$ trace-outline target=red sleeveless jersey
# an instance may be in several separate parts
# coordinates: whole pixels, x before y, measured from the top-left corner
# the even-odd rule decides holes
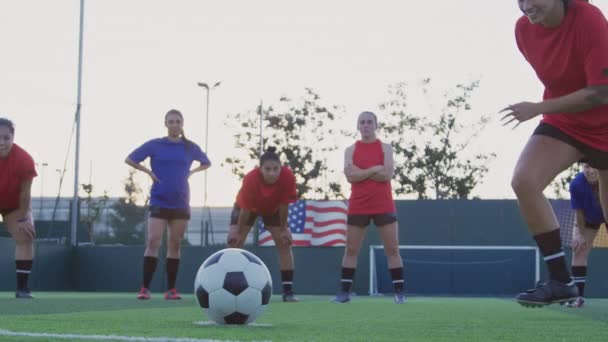
[[[16,144],[13,144],[7,158],[0,158],[0,209],[19,209],[19,203],[21,187],[22,183],[33,179],[36,175],[35,164],[32,158],[26,151]]]
[[[361,214],[376,214],[395,213],[396,210],[392,195],[392,190],[390,181],[384,182],[379,182],[369,179],[359,182],[351,184],[351,193],[348,205],[348,214],[360,215]],[[384,165],[384,155],[381,141],[377,139],[371,143],[366,143],[359,141],[355,143],[353,155],[353,164],[360,169],[366,169],[378,165]]]
[[[516,39],[519,49],[530,64],[545,87],[543,99],[547,100],[561,97],[589,86],[608,85],[608,23],[600,10],[595,6],[583,1],[572,1],[569,6],[563,21],[558,27],[550,28],[531,24],[526,17],[521,17],[516,24]],[[568,135],[585,144],[601,151],[608,152],[608,105],[602,105],[592,109],[572,114],[563,113],[544,115],[542,121],[558,128]]]

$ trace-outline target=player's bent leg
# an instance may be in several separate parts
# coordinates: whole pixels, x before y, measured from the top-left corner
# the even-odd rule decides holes
[[[274,240],[278,255],[281,274],[282,287],[283,291],[282,298],[283,302],[298,302],[299,300],[295,295],[293,289],[294,263],[293,252],[291,242],[286,241],[281,234],[282,227],[276,226],[268,226],[267,228]]]
[[[558,222],[550,205],[544,196],[543,191],[557,175],[581,158],[582,154],[573,147],[557,139],[541,135],[532,135],[521,154],[514,170],[511,185],[517,197],[521,213],[530,230],[534,235],[551,231],[558,228]]]
[[[17,286],[15,294],[15,298],[26,299],[32,299],[33,297],[29,288],[28,283],[29,275],[30,275],[33,263],[34,252],[33,245],[34,240],[32,235],[25,232],[21,229],[18,221],[22,217],[18,217],[15,211],[4,216],[3,218],[7,226],[8,231],[16,243],[15,256],[16,280]],[[26,218],[33,228],[34,225],[33,216],[29,211]]]
[[[568,303],[567,306],[571,308],[579,308],[583,307],[585,302],[584,298],[585,284],[586,286],[587,267],[589,254],[593,246],[594,241],[599,229],[599,225],[596,226],[576,227],[576,234],[580,234],[579,240],[581,236],[585,243],[581,244],[573,245],[572,266],[572,273],[575,284],[578,287],[579,297],[573,301]]]
[[[521,213],[540,249],[549,270],[551,280],[544,283],[539,283],[536,288],[519,294],[516,298],[520,304],[530,306],[541,306],[556,303],[571,301],[578,296],[578,291],[572,280],[566,263],[559,233],[559,225],[551,206],[543,195],[543,191],[546,187],[557,175],[582,157],[581,152],[552,134],[562,133],[558,131],[545,135],[536,135],[531,136],[520,156],[514,171],[511,185],[517,197]]]

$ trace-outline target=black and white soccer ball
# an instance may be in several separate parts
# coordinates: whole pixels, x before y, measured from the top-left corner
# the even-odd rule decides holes
[[[198,270],[195,280],[194,288],[196,297],[200,306],[207,314],[209,319],[219,324],[246,324],[254,322],[265,310],[270,300],[272,292],[272,282],[270,274],[265,264],[256,256],[252,253],[242,249],[228,248],[215,253],[205,260]]]

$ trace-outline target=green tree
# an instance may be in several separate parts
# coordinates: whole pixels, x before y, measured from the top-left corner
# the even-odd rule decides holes
[[[307,88],[304,95],[300,100],[295,100],[285,97],[280,98],[277,105],[228,116],[225,123],[235,131],[236,147],[245,153],[245,157],[234,157],[225,159],[224,164],[229,165],[233,173],[242,179],[247,171],[246,166],[259,161],[260,151],[259,137],[260,131],[260,110],[262,113],[263,146],[276,146],[281,155],[281,159],[292,169],[296,177],[298,196],[304,198],[321,198],[326,199],[343,197],[340,184],[335,171],[326,166],[329,153],[338,149],[334,135],[339,131],[332,127],[336,119],[337,106],[330,107],[323,105],[320,96],[311,89]]]
[[[106,233],[100,234],[97,238],[98,243],[119,243],[128,245],[145,244],[145,221],[146,207],[136,204],[142,193],[142,189],[135,181],[134,176],[136,171],[131,169],[127,178],[124,183],[124,189],[126,196],[120,198],[112,205],[108,216],[108,220],[111,230],[110,234]]]
[[[579,164],[575,163],[563,172],[551,183],[550,188],[555,198],[559,199],[563,199],[569,197],[569,186],[572,180],[573,180],[577,173],[581,172],[581,168]]]
[[[388,91],[389,99],[379,106],[385,120],[380,123],[380,133],[392,143],[395,155],[395,169],[394,188],[397,195],[408,194],[416,194],[419,199],[435,198],[433,199],[468,198],[475,187],[483,181],[483,177],[488,171],[487,163],[496,156],[492,154],[477,154],[470,156],[464,153],[488,122],[490,117],[485,115],[473,123],[461,123],[463,113],[471,110],[470,98],[475,89],[479,87],[479,81],[474,81],[467,84],[458,84],[453,91],[445,93],[443,97],[445,101],[440,113],[416,114],[410,112],[408,106],[408,90],[406,84],[402,82],[389,86]],[[423,94],[428,94],[431,79],[425,79],[422,83]]]
[[[90,183],[87,184],[81,184],[82,189],[88,195],[85,199],[85,203],[87,204],[87,209],[83,216],[81,213],[81,221],[85,223],[87,227],[90,242],[95,243],[94,224],[100,221],[102,217],[104,211],[107,207],[107,205],[109,198],[106,190],[103,196],[99,198],[92,198],[93,189],[93,185]]]

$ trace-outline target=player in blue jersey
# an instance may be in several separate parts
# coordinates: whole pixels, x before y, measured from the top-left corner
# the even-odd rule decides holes
[[[165,116],[165,125],[168,131],[167,137],[153,139],[145,143],[130,154],[125,161],[129,165],[148,174],[152,178],[153,182],[150,194],[150,215],[148,221],[148,234],[143,266],[143,282],[137,299],[150,299],[150,292],[149,288],[158,260],[158,253],[164,231],[168,226],[168,241],[166,265],[168,290],[165,294],[165,299],[182,299],[175,287],[180,258],[180,245],[190,218],[189,193],[188,179],[193,174],[207,169],[211,165],[209,159],[199,146],[186,138],[183,129],[183,115],[178,111],[172,108]],[[139,163],[150,157],[151,170]],[[191,166],[194,161],[198,161],[201,165],[191,170]]]
[[[574,238],[572,244],[573,253],[572,260],[572,273],[575,283],[578,287],[579,295],[574,301],[568,304],[569,307],[583,307],[585,302],[584,297],[584,292],[586,281],[588,257],[601,224],[605,224],[605,220],[602,212],[602,208],[599,199],[599,186],[597,170],[584,163],[583,172],[577,174],[570,184],[571,205],[575,213],[575,220],[576,224],[574,232]]]

